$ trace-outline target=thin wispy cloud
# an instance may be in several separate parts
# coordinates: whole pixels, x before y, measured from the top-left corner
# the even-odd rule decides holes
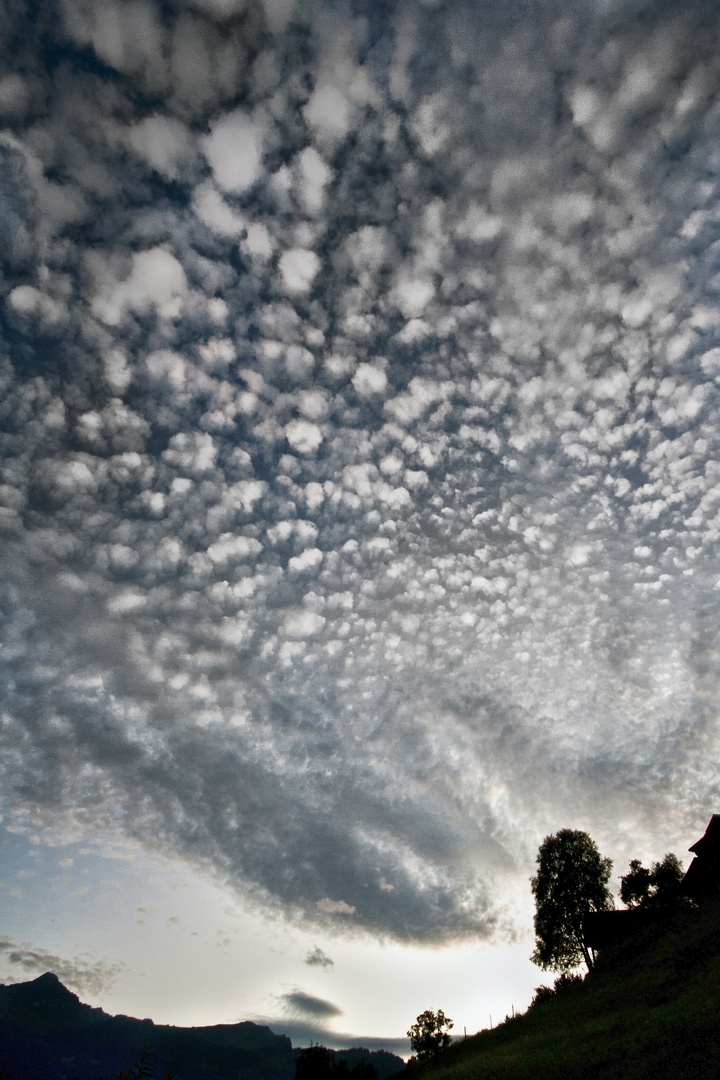
[[[670,818],[692,834],[717,802],[718,440],[719,356],[717,13],[705,3],[560,4],[522,14],[505,4],[344,4],[203,0],[175,4],[68,1],[8,7],[0,63],[2,381],[2,764],[6,802],[43,823],[109,831],[198,864],[262,908],[341,933],[435,942],[513,933],[500,885],[529,877],[538,840],[557,826],[590,827],[602,846],[624,854]]]

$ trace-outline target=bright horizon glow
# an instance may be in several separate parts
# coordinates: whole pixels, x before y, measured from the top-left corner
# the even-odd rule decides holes
[[[77,959],[57,975],[73,991],[92,974],[108,986],[79,993],[80,999],[109,1013],[152,1019],[155,1023],[186,1027],[252,1021],[291,1037],[294,1047],[316,1041],[337,1049],[360,1044],[408,1057],[406,1031],[421,1011],[440,1008],[454,1020],[453,1038],[473,1034],[527,1008],[537,985],[552,985],[554,975],[531,964],[533,902],[528,880],[504,897],[525,932],[516,943],[487,945],[469,943],[452,947],[418,947],[321,934],[316,930],[299,928],[242,906],[232,891],[180,862],[149,857],[134,845],[62,844],[27,843],[26,835],[5,832],[0,845],[0,861],[7,871],[1,889],[6,911],[5,935],[17,941],[21,930],[45,945],[47,970],[53,970],[53,955]],[[289,1008],[283,997],[297,991],[336,1005],[339,1015],[314,1022]],[[11,982],[26,981],[42,973],[43,957],[27,957],[31,969],[24,978],[17,967],[8,969],[6,952],[0,952],[0,964],[12,973]],[[323,968],[306,964],[317,948],[332,963]],[[619,907],[619,872],[610,881]],[[45,891],[36,892],[37,882],[46,882]]]
[[[42,844],[26,845],[24,837],[5,833],[2,864],[14,873],[14,890],[2,887],[7,912],[5,934],[12,939],[21,926],[33,937],[44,941],[50,971],[54,954],[77,958],[77,977],[88,977],[82,958],[94,955],[110,976],[107,989],[79,993],[81,1000],[108,1012],[152,1019],[155,1023],[187,1027],[248,1021],[268,1025],[277,1034],[289,1034],[295,1046],[315,1040],[340,1048],[364,1043],[407,1056],[405,1032],[425,1008],[440,1008],[455,1021],[453,1037],[473,1033],[527,1007],[535,987],[553,980],[528,962],[532,936],[514,945],[423,948],[320,935],[317,931],[294,928],[280,920],[243,910],[231,892],[182,864],[150,859],[125,845],[105,855],[81,843],[48,847]],[[282,997],[298,989],[322,1001],[333,998],[342,1014],[314,1025],[288,1008]],[[318,947],[333,962],[325,969],[307,965],[307,958]],[[11,982],[27,981],[41,973],[35,956],[33,970],[24,977],[16,967]],[[71,971],[55,973],[75,993]],[[49,895],[34,891],[38,879],[49,883]]]

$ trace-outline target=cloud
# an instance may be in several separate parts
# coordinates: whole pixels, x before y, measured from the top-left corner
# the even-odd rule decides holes
[[[320,1021],[314,1023],[311,1018],[301,1019],[287,1016],[279,1017],[253,1017],[253,1022],[268,1026],[276,1034],[283,1034],[290,1038],[294,1046],[307,1046],[318,1044],[336,1050],[352,1049],[360,1045],[371,1050],[383,1050],[406,1057],[410,1054],[409,1040],[400,1038],[392,1039],[374,1038],[363,1035],[337,1032]]]
[[[304,638],[308,636],[312,636],[321,630],[325,622],[323,617],[312,611],[297,611],[289,614],[285,621],[285,630],[290,638]],[[299,557],[296,561],[296,569],[301,570],[307,567],[316,565],[316,559]]]
[[[127,309],[142,313],[154,307],[162,314],[173,317],[179,314],[181,298],[187,287],[185,274],[181,264],[172,253],[162,248],[158,247],[131,255],[130,273],[124,280],[117,282],[111,279],[105,283],[93,300],[93,310],[100,320],[110,326],[118,325]]]
[[[328,956],[316,945],[308,954],[304,962],[309,966],[321,967],[327,969],[334,967],[334,961]]]
[[[159,13],[153,4],[141,1],[130,8],[112,1],[99,10],[85,0],[68,0],[62,6],[65,28],[78,44],[91,46],[101,60],[122,72],[139,76],[154,88],[163,80],[158,61],[162,53],[162,34]]]
[[[586,828],[617,861],[661,842],[657,822],[675,820],[693,836],[717,798],[717,607],[719,349],[716,175],[719,70],[712,48],[716,17],[694,2],[671,18],[664,6],[588,5],[582,16],[567,2],[528,21],[505,4],[330,9],[323,3],[89,3],[65,0],[53,18],[10,31],[17,48],[0,63],[2,281],[8,350],[0,356],[3,724],[0,733],[4,799],[38,815],[38,835],[55,820],[124,830],[129,841],[178,855],[227,880],[246,902],[335,932],[429,942],[512,936],[539,840],[559,826]]]
[[[364,363],[359,365],[352,379],[353,386],[361,397],[368,397],[374,394],[382,394],[387,386],[387,377],[382,368],[372,363]]]
[[[298,157],[299,188],[302,201],[309,214],[317,214],[321,209],[325,200],[325,189],[331,178],[332,174],[331,170],[314,147],[307,147]]]
[[[328,1019],[342,1015],[342,1010],[332,1003],[309,994],[300,990],[295,990],[283,995],[280,1000],[288,1012],[294,1015],[317,1020]]]
[[[279,267],[285,289],[290,295],[296,295],[308,292],[320,268],[320,260],[315,252],[302,248],[294,248],[283,253],[279,262]]]
[[[79,958],[67,959],[26,944],[18,945],[3,937],[0,941],[0,962],[19,968],[17,981],[23,982],[49,971],[57,975],[63,984],[83,995],[97,996],[105,992],[113,985],[122,969],[122,965],[107,963],[103,961],[90,961]]]
[[[236,194],[242,194],[261,177],[263,129],[261,122],[252,119],[241,109],[223,116],[211,125],[210,134],[204,139],[202,146],[218,186],[224,191]]]
[[[319,427],[310,421],[302,419],[295,419],[286,426],[285,433],[288,441],[294,449],[303,454],[311,453],[319,447],[323,439],[322,433]]]
[[[285,30],[295,8],[295,0],[263,0],[263,6],[268,26],[273,33],[278,34]]]
[[[316,907],[321,911],[328,914],[332,914],[353,915],[356,910],[354,906],[348,905],[344,900],[332,900],[326,897],[318,901]]]
[[[338,88],[328,85],[321,85],[314,92],[305,109],[305,115],[309,123],[322,135],[333,137],[343,137],[347,132],[350,125],[350,103],[345,96]]]
[[[133,125],[129,132],[129,142],[133,149],[157,171],[172,180],[177,179],[182,173],[182,166],[191,155],[191,139],[187,128],[177,119],[156,114],[148,117]]]
[[[195,189],[193,201],[193,208],[198,218],[211,230],[221,236],[235,237],[247,232],[247,222],[242,216],[232,210],[211,182],[205,182]]]

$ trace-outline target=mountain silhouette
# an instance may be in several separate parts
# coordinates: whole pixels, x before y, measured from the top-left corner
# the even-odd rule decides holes
[[[37,1034],[78,1030],[109,1018],[103,1010],[81,1003],[77,995],[66,988],[54,973],[47,972],[31,982],[0,986],[0,1019],[20,1025]]]
[[[50,971],[29,982],[0,987],[0,1071],[23,1080],[93,1080],[127,1069],[137,1061],[144,1047],[152,1050],[151,1064],[157,1077],[170,1072],[179,1080],[294,1080],[296,1053],[288,1036],[274,1034],[268,1027],[248,1021],[193,1028],[173,1027],[122,1015],[113,1016],[83,1003]],[[383,1051],[361,1051],[367,1060],[375,1066],[380,1080],[403,1067],[402,1059]],[[338,1059],[357,1055],[357,1051],[337,1052]]]

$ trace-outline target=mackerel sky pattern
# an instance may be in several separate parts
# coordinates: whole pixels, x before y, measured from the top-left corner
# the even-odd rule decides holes
[[[560,827],[584,828],[616,859],[664,841],[664,828],[694,838],[718,804],[720,237],[720,16],[714,3],[611,2],[504,3],[265,0],[49,0],[40,4],[7,2],[0,46],[0,223],[2,611],[0,761],[4,809],[15,828],[58,839],[104,830],[181,857],[235,887],[246,903],[305,922],[409,942],[512,935],[502,890],[527,881],[540,839]]]

